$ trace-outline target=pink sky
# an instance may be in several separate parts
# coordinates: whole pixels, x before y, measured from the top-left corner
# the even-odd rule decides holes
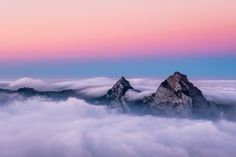
[[[43,0],[39,1],[25,0],[9,0],[5,2],[0,1],[0,19],[1,23],[0,30],[0,59],[11,59],[58,58],[89,58],[93,57],[140,56],[187,55],[205,54],[214,55],[236,54],[236,0],[125,0],[85,0],[81,1],[71,0]]]

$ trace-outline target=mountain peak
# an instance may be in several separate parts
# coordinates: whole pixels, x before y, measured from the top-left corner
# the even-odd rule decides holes
[[[187,76],[177,71],[171,76],[177,80],[187,79]]]
[[[200,90],[191,83],[188,79],[186,75],[182,74],[179,72],[175,72],[174,74],[170,76],[163,82],[161,84],[157,90],[153,98],[155,106],[160,107],[160,105],[169,106],[173,107],[174,111],[177,112],[186,114],[193,108],[203,107],[207,105],[207,101]]]
[[[126,80],[126,79],[123,75],[117,82],[114,87],[118,85],[121,85],[125,88],[129,89],[133,89],[133,88],[130,84],[128,80]]]
[[[121,76],[120,80],[125,81],[127,81],[125,77],[123,76]]]
[[[178,90],[179,86],[180,88],[179,84],[180,82],[184,82],[188,84],[189,83],[190,83],[186,75],[183,74],[179,72],[175,72],[174,74],[169,76],[164,82],[162,82],[161,86],[163,86],[169,89],[176,90]]]
[[[187,76],[179,72],[175,72],[174,74],[170,76],[163,82],[161,84],[159,88],[162,87],[163,87],[173,92],[179,96],[179,97],[182,96],[178,94],[182,93],[188,96],[192,96],[191,97],[199,95],[199,96],[203,96],[201,91],[196,87],[188,80]]]
[[[130,84],[128,80],[127,81],[123,75],[115,84],[110,90],[109,89],[106,95],[107,97],[108,98],[112,100],[115,100],[120,101],[120,99],[124,96],[127,91],[131,89],[134,90],[134,89]]]

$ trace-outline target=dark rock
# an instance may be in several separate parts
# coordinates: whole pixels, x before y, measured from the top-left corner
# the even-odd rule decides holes
[[[6,89],[0,89],[0,93],[5,94],[17,94],[22,96],[26,98],[28,97],[32,97],[37,96],[51,98],[55,100],[61,100],[66,99],[70,97],[82,98],[77,94],[77,92],[76,90],[72,90],[68,89],[69,90],[53,91],[39,91],[32,88],[24,87],[23,88],[19,88],[19,89],[15,91]]]
[[[108,91],[106,94],[106,97],[111,100],[114,101],[120,101],[125,94],[128,90],[134,90],[134,88],[130,85],[129,81],[128,81],[122,76],[118,82],[116,82],[116,84],[109,90]]]
[[[19,89],[15,92],[21,95],[23,95],[27,97],[33,96],[40,95],[40,92],[32,88],[24,87]]]
[[[7,89],[0,89],[0,93],[9,93],[7,94],[12,93],[12,91]]]
[[[68,99],[70,97],[80,98],[80,96],[78,95],[76,90],[63,90],[59,91],[47,91],[41,92],[41,95],[44,96],[58,100]]]
[[[140,92],[139,91],[135,89],[130,85],[129,81],[128,81],[122,76],[108,92],[102,97],[97,101],[97,104],[99,104],[103,103],[107,105],[117,107],[122,108],[123,111],[125,111],[129,110],[128,103],[125,99],[124,97],[126,93],[128,90],[132,90],[136,92]]]

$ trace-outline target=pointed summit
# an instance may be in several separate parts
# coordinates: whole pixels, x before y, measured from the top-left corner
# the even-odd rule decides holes
[[[114,100],[118,100],[122,98],[129,89],[135,89],[130,85],[129,81],[126,80],[125,77],[122,76],[116,83],[107,93],[106,95],[109,99]]]
[[[120,76],[122,77],[118,80],[120,81],[124,81],[128,82],[124,76]]]
[[[161,84],[159,88],[163,86],[166,87],[173,92],[174,92],[175,95],[181,98],[182,98],[183,94],[192,98],[193,104],[196,103],[200,98],[203,101],[205,101],[205,99],[201,91],[191,83],[188,79],[186,75],[182,74],[179,72],[175,72],[174,74],[170,76],[162,83]],[[201,103],[202,105],[202,102]]]
[[[165,86],[163,87],[173,90],[179,90],[176,88],[179,88],[178,84],[179,86],[178,82],[189,82],[187,76],[183,74],[182,74],[179,72],[175,72],[174,74],[168,77],[165,81],[161,83],[161,86]]]
[[[129,101],[126,96],[125,98],[126,93],[130,90],[132,92],[140,92],[132,87],[129,82],[123,75],[114,85],[111,89],[108,90],[106,94],[101,97],[98,98],[95,102],[95,103],[100,104],[106,104],[110,106],[111,107],[113,107],[121,109],[121,111],[128,112],[129,112],[130,108],[129,107]]]
[[[133,89],[133,88],[130,84],[128,80],[125,80],[127,79],[123,76],[122,76],[115,85],[115,86],[120,85],[127,89]]]
[[[182,74],[179,72],[175,72],[174,74],[170,76],[163,82],[161,84],[152,98],[152,106],[158,110],[162,110],[160,111],[165,113],[167,108],[171,110],[174,114],[184,115],[191,114],[191,112],[194,112],[200,108],[202,108],[206,107],[208,103],[207,101],[200,90],[191,83],[188,79],[186,75]]]
[[[187,78],[187,76],[177,71],[171,76],[173,77],[177,80],[186,80]]]

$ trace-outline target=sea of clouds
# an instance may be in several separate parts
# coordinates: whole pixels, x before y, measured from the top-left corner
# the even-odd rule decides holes
[[[74,98],[70,98],[64,101],[54,101],[45,98],[35,97],[25,99],[12,95],[9,101],[4,101],[0,106],[0,157],[122,157],[157,157],[155,156],[167,157],[234,157],[236,153],[236,123],[222,119],[217,121],[203,120],[196,120],[173,118],[166,118],[148,115],[142,116],[123,114],[114,109],[109,109],[105,106],[98,106],[89,104],[82,100]],[[14,90],[23,87],[31,87],[40,90],[49,90],[78,89],[81,93],[91,96],[96,96],[103,95],[118,80],[109,78],[96,78],[71,81],[49,82],[27,78],[23,78],[15,81],[0,81],[0,88],[10,89]],[[202,90],[207,99],[213,101],[217,101],[228,104],[236,105],[236,81],[232,80],[194,80],[193,83]],[[131,85],[142,92],[137,95],[131,92],[127,93],[126,98],[133,99],[154,93],[161,81],[156,79],[135,78],[130,80]],[[3,95],[0,95],[2,100]]]

